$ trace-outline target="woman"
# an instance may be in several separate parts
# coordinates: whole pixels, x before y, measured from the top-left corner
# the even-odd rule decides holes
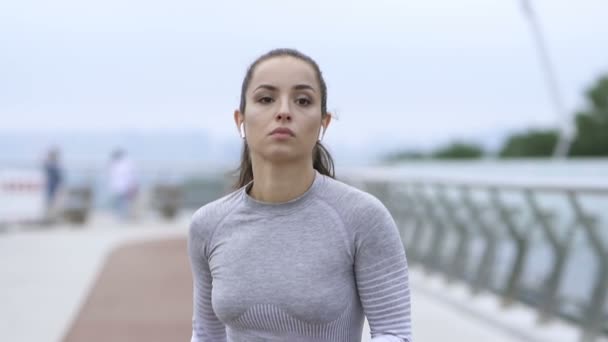
[[[237,190],[222,198],[204,206],[193,215],[189,235],[189,252],[194,280],[193,341],[202,342],[233,341],[361,341],[364,314],[368,318],[373,342],[411,341],[410,298],[406,257],[395,223],[387,210],[376,198],[334,179],[332,159],[320,142],[331,121],[331,114],[326,111],[327,94],[326,86],[318,66],[311,58],[294,50],[278,49],[261,56],[249,68],[242,84],[240,108],[234,112],[234,120],[244,142],[244,146]]]

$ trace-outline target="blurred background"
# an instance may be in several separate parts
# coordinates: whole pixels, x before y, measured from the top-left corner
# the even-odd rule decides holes
[[[257,1],[40,1],[27,0],[0,3],[0,260],[2,287],[0,315],[0,339],[15,341],[92,340],[86,331],[100,320],[79,318],[102,308],[108,293],[104,276],[117,299],[124,295],[121,272],[104,273],[106,256],[122,243],[172,238],[182,242],[192,211],[230,191],[242,144],[232,119],[247,66],[260,54],[277,47],[295,48],[316,59],[328,83],[328,108],[336,116],[323,141],[335,159],[337,177],[380,197],[396,218],[413,271],[420,270],[418,288],[428,289],[432,277],[448,280],[436,290],[442,294],[462,284],[471,297],[452,296],[472,308],[482,292],[502,303],[488,313],[482,304],[478,316],[491,315],[496,321],[474,324],[498,341],[497,328],[511,340],[599,340],[608,333],[608,44],[608,3],[604,0],[543,0],[309,1],[305,2]],[[103,326],[102,331],[117,331],[112,340],[144,340],[127,316],[114,320],[127,327]],[[170,333],[189,329],[188,297],[183,300],[186,313],[159,340],[178,340]],[[420,340],[433,340],[433,330],[424,328],[426,318],[420,312]],[[52,321],[42,319],[60,306],[64,315]],[[33,311],[45,329],[30,331]],[[70,280],[49,283],[49,272]],[[532,324],[521,326],[522,317],[530,314]],[[33,310],[41,302],[50,304],[47,310]],[[183,245],[176,243],[174,253],[186,253]],[[187,263],[180,277],[189,277]],[[158,278],[172,283],[164,272]],[[510,308],[522,304],[522,312]],[[563,334],[546,335],[552,329]]]

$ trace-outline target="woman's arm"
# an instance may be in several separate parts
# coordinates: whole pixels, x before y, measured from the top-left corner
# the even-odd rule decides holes
[[[192,335],[191,342],[226,342],[226,334],[224,324],[218,319],[213,310],[211,301],[212,279],[207,258],[204,252],[204,239],[202,239],[200,230],[197,226],[196,220],[193,220],[190,229],[188,243],[188,247],[193,279],[193,304]]]
[[[407,262],[404,249],[395,223],[385,206],[380,206],[374,213],[366,218],[368,228],[356,242],[355,270],[357,285],[362,305],[369,324],[373,342],[411,342],[411,304]]]

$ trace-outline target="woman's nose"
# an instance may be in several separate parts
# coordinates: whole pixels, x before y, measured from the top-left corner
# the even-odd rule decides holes
[[[282,121],[291,121],[292,117],[292,116],[288,103],[288,101],[282,101],[275,116],[277,120]]]
[[[290,113],[288,112],[278,112],[276,115],[276,119],[279,121],[291,121],[292,117]]]

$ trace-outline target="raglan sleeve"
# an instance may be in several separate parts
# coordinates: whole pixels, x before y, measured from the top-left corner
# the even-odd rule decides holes
[[[358,237],[355,241],[355,262],[354,266],[357,286],[364,312],[370,327],[372,342],[412,342],[411,304],[409,283],[408,266],[404,248],[396,225],[388,210],[379,200],[373,198],[370,202],[370,207],[364,210],[365,214],[359,218],[360,226]]]
[[[210,234],[210,229],[206,225],[205,213],[203,209],[199,209],[192,219],[189,230],[188,239],[188,250],[193,280],[193,304],[192,333],[191,342],[227,342],[225,326],[217,317],[213,309],[212,304],[211,297],[213,285],[213,279],[211,274],[207,256],[207,252],[208,238]]]

